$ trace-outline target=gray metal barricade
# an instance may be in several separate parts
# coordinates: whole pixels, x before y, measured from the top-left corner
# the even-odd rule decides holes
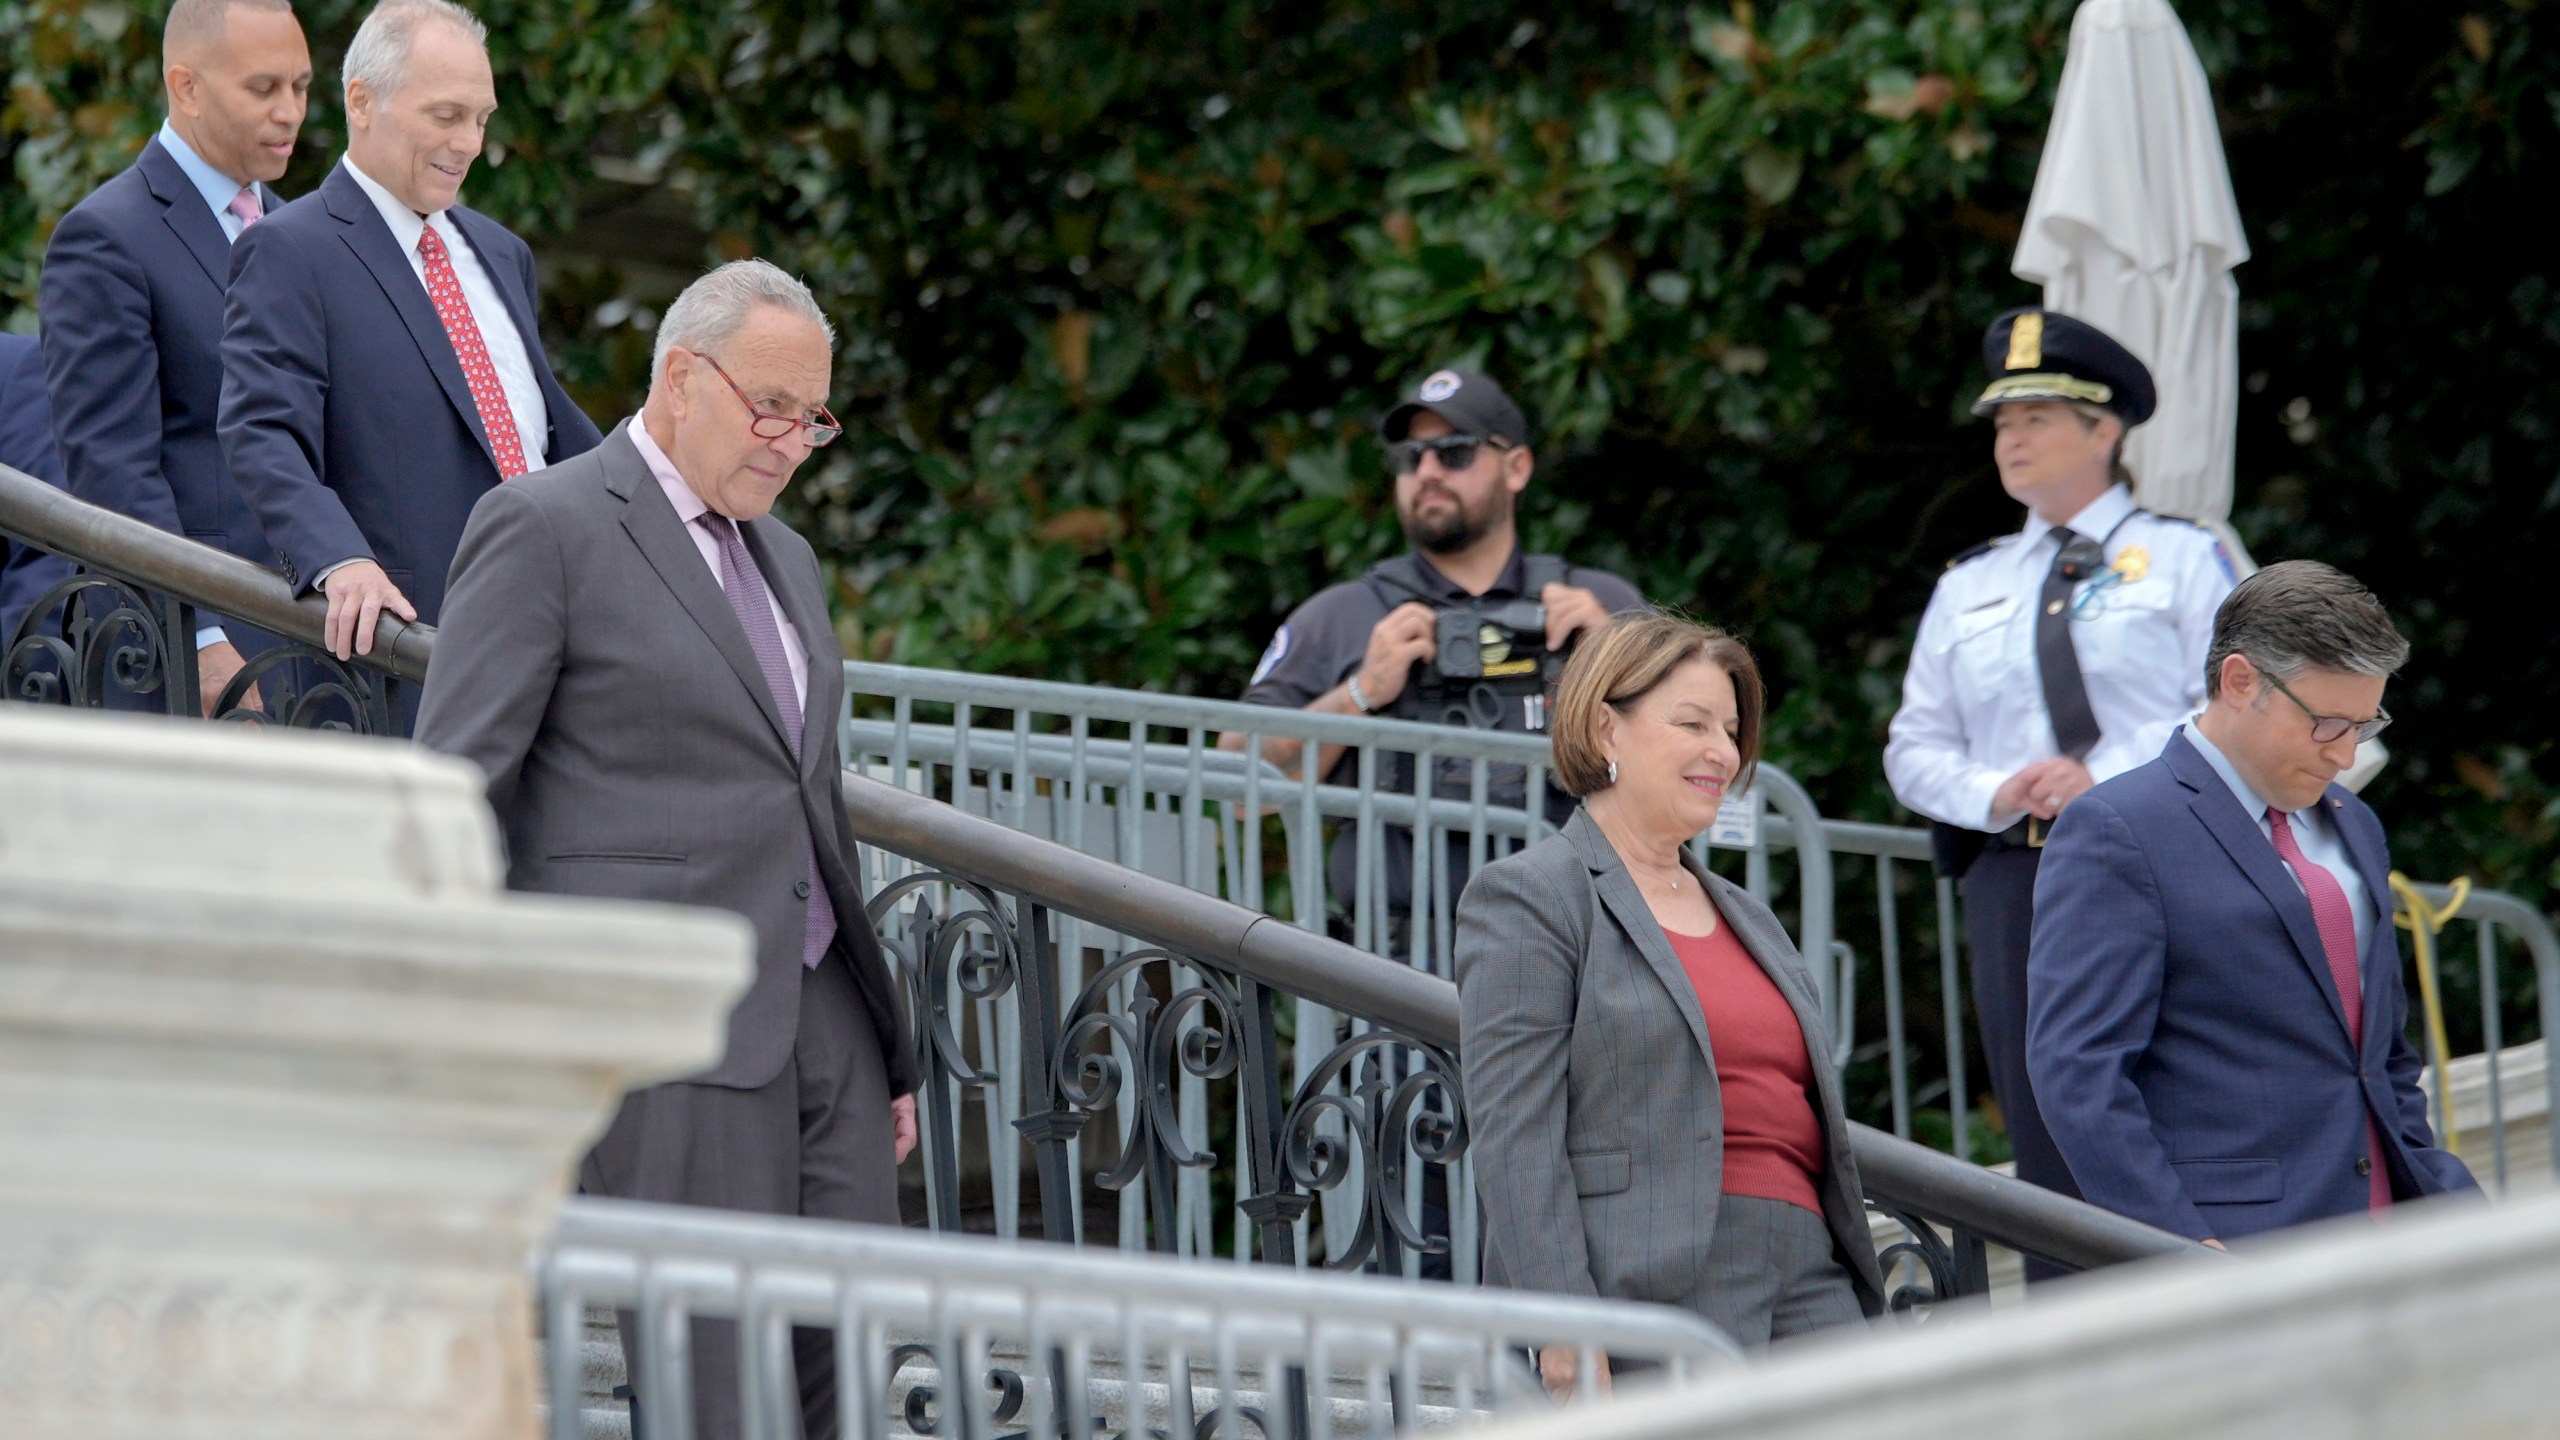
[[[1442,872],[1460,861],[1470,870],[1549,833],[1544,807],[1494,804],[1490,782],[1497,766],[1518,766],[1529,798],[1544,794],[1549,770],[1545,738],[1021,679],[850,662],[840,736],[849,768],[1024,831],[1336,937],[1444,977],[1451,974],[1455,887]],[[984,1179],[997,1234],[1020,1234],[1024,1182],[1012,1128],[1021,1118],[1015,996],[953,1002],[975,1013],[986,1073],[1011,1078],[983,1089],[964,1149],[985,1161]],[[1801,786],[1775,766],[1763,766],[1757,784],[1728,803],[1730,817],[1695,848],[1740,853],[1741,881],[1765,899],[1774,891],[1770,836],[1815,833],[1821,819]],[[1830,853],[1819,846],[1794,850],[1792,912],[1807,955],[1831,958]],[[1067,921],[1057,944],[1058,985],[1069,996],[1128,952],[1121,938]],[[1300,1000],[1293,1033],[1293,1054],[1300,1084],[1334,1044],[1365,1033],[1365,1023]],[[1350,746],[1357,783],[1335,786],[1260,759],[1265,742]],[[1217,1253],[1210,1176],[1186,1173],[1176,1223],[1187,1253]],[[1834,1063],[1844,1063],[1855,1042],[1845,968],[1814,965],[1834,1027]],[[1466,798],[1405,793],[1389,783],[1400,762],[1426,776],[1445,763],[1462,773]],[[1184,1077],[1177,1099],[1189,1143],[1202,1146],[1216,1124],[1197,1078]],[[1408,833],[1404,910],[1390,906],[1390,833]],[[1330,893],[1329,846],[1352,846],[1353,894]],[[907,872],[893,855],[866,853],[866,887],[875,891]],[[1140,1249],[1149,1224],[1142,1201],[1120,1211],[1123,1245]],[[1318,1216],[1334,1244],[1346,1243],[1355,1217],[1336,1206]],[[1139,1098],[1121,1097],[1122,1126],[1135,1124]]]
[[[535,1263],[551,1345],[546,1370],[554,1440],[582,1440],[581,1355],[573,1343],[591,1306],[634,1311],[640,1323],[640,1356],[633,1375],[642,1411],[660,1440],[690,1430],[692,1319],[738,1321],[748,1440],[797,1436],[800,1399],[792,1368],[794,1326],[832,1329],[838,1358],[840,1434],[858,1438],[906,1432],[978,1440],[1004,1433],[1085,1440],[1107,1434],[1241,1435],[1243,1423],[1270,1437],[1374,1436],[1454,1423],[1502,1409],[1552,1407],[1524,1359],[1536,1347],[1571,1346],[1587,1374],[1603,1355],[1652,1363],[1675,1381],[1741,1360],[1733,1342],[1697,1316],[1669,1307],[1526,1293],[1476,1291],[1267,1267],[1231,1268],[1057,1246],[580,1198],[566,1205],[556,1238]]]
[[[1545,737],[909,667],[848,661],[841,735],[848,765],[859,772],[940,796],[963,808],[1260,910],[1274,908],[1269,871],[1285,875],[1290,919],[1318,931],[1337,910],[1352,943],[1446,977],[1452,925],[1448,851],[1462,845],[1470,870],[1550,831],[1541,803],[1551,784]],[[1769,836],[1813,833],[1822,822],[1808,795],[1779,767],[1763,764],[1756,787],[1734,798],[1731,815],[1696,847],[1742,851],[1745,884],[1765,900],[1772,890]],[[1798,942],[1810,957],[1831,953],[1829,852],[1802,850],[1792,898]],[[1356,782],[1339,786],[1259,760],[1267,741],[1350,747]],[[1387,914],[1386,828],[1412,831],[1405,913]],[[1357,851],[1354,895],[1329,894],[1324,832],[1337,824]],[[1403,794],[1392,784],[1408,759],[1414,773],[1462,771],[1465,798]],[[1498,766],[1518,767],[1529,798],[1523,807],[1493,802],[1492,774]],[[1272,867],[1262,827],[1244,820],[1267,812],[1277,817],[1286,855]],[[1220,736],[1239,737],[1240,750],[1220,750]],[[1827,1001],[1837,977],[1822,975]]]
[[[1539,837],[1550,828],[1538,808],[1494,805],[1484,793],[1490,766],[1514,763],[1543,779],[1544,738],[1057,683],[857,663],[848,665],[844,749],[853,767],[1010,825],[1339,937],[1445,975],[1453,924],[1449,894],[1434,880],[1455,836],[1470,868]],[[1833,1064],[1858,1082],[1852,1110],[1969,1159],[1978,1153],[1959,893],[1931,871],[1928,833],[1912,827],[1825,820],[1784,768],[1764,764],[1754,793],[1736,797],[1731,824],[1697,849],[1740,855],[1740,880],[1763,899],[1785,890],[1797,941],[1814,965],[1833,1030]],[[2560,998],[2560,947],[2547,920],[2517,897],[2473,890],[2446,938],[2471,924],[2482,997],[2494,997],[2506,947],[2522,945],[2539,978],[2546,1036]],[[1353,746],[1355,784],[1329,785],[1256,760],[1261,742],[1272,741]],[[1472,780],[1466,799],[1400,794],[1383,784],[1397,754],[1458,762]],[[2485,1182],[2507,1182],[2510,1063],[2485,1065],[2491,1144],[2471,1146]],[[1385,914],[1384,835],[1391,826],[1414,830],[1406,913]],[[1359,854],[1355,894],[1329,894],[1325,846],[1330,829]],[[2499,1053],[2509,1040],[2493,1003],[2481,1012],[2485,1048]],[[1312,1003],[1299,1016],[1302,1034],[1335,1023]],[[2551,1106],[2554,1164],[2560,1166],[2560,1105]],[[2560,1095],[2560,1066],[2543,1067],[2542,1088]],[[1217,748],[1221,734],[1248,736],[1240,752]],[[1073,938],[1061,942],[1062,964],[1078,952]],[[2422,886],[2441,905],[2448,890]]]

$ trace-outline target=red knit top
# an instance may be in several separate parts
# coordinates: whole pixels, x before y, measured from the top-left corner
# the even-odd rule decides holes
[[[1698,997],[1706,1022],[1724,1113],[1723,1193],[1785,1201],[1821,1214],[1818,1180],[1825,1168],[1823,1131],[1815,1108],[1811,1062],[1802,1027],[1784,995],[1725,924],[1703,938],[1665,931]]]

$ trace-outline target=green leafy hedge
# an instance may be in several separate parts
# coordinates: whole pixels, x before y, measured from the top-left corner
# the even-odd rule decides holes
[[[844,5],[495,0],[487,6],[505,106],[469,196],[534,236],[552,268],[548,338],[581,399],[604,421],[636,403],[653,303],[688,266],[752,250],[810,276],[844,328],[836,407],[853,428],[795,502],[834,563],[846,639],[882,659],[1230,694],[1288,606],[1396,543],[1371,422],[1401,382],[1454,359],[1503,375],[1540,427],[1530,535],[1754,637],[1779,696],[1773,746],[1833,812],[1891,818],[1877,759],[1912,624],[1946,555],[2013,522],[1964,407],[1980,325],[2033,293],[2006,273],[2068,35],[2070,0],[1578,6],[1042,0]],[[2542,705],[2560,679],[2538,580],[2560,482],[2547,398],[2560,371],[2549,241],[2529,219],[2552,177],[2560,56],[2549,4],[2472,0],[2477,13],[2379,0],[2191,0],[2182,9],[2214,77],[2255,259],[2245,269],[2239,524],[2262,559],[2318,554],[2365,574],[2393,600],[2422,647],[2395,699],[2397,763],[2375,787],[2411,870],[2543,892],[2552,880],[2555,805]],[[0,287],[25,324],[46,228],[156,124],[156,7],[115,0],[0,0],[12,80],[0,136],[19,186],[0,189]],[[355,5],[304,4],[329,92]],[[288,191],[312,184],[337,147],[335,105],[320,106]]]

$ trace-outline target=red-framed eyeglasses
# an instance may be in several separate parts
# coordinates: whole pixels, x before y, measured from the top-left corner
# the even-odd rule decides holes
[[[760,409],[714,357],[707,354],[699,355],[728,385],[751,413],[751,430],[757,437],[770,440],[786,438],[798,430],[811,449],[822,448],[841,436],[843,427],[822,404],[816,407],[816,418],[796,417]]]

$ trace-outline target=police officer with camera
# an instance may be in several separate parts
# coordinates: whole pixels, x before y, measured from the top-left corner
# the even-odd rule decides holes
[[[1442,368],[1385,416],[1380,432],[1395,475],[1395,509],[1412,549],[1374,567],[1359,579],[1331,586],[1296,607],[1268,644],[1243,699],[1250,703],[1543,734],[1547,694],[1576,640],[1604,629],[1616,612],[1646,607],[1633,585],[1612,574],[1521,551],[1514,510],[1535,469],[1523,413],[1494,381],[1476,372]],[[1410,907],[1411,834],[1391,827],[1383,838],[1386,911],[1399,924]],[[1338,842],[1329,865],[1329,887],[1344,905],[1352,896],[1354,845]],[[1495,804],[1525,804],[1525,771],[1508,767],[1491,780]],[[1265,736],[1262,756],[1295,776],[1303,759],[1298,742]],[[1342,746],[1326,745],[1317,759],[1317,772],[1340,784],[1354,783]],[[1450,762],[1434,788],[1456,799],[1470,794],[1473,767]],[[1451,898],[1464,883],[1462,838],[1447,873]],[[1408,773],[1381,788],[1413,789]],[[1571,800],[1550,789],[1550,801],[1569,811]],[[1221,745],[1240,750],[1243,736],[1228,735]],[[1391,937],[1388,949],[1409,953]]]
[[[1988,382],[1973,411],[1994,420],[1994,462],[2007,495],[2028,508],[2023,528],[1957,555],[1938,582],[1921,621],[1885,756],[1886,775],[1899,801],[1930,819],[1938,872],[1958,880],[1963,895],[1975,1007],[1987,1063],[2021,1178],[2076,1197],[2070,1171],[2046,1132],[2025,1071],[2026,967],[2033,895],[2044,833],[2057,813],[2096,783],[2156,758],[2173,729],[2201,709],[2214,614],[2237,580],[2235,563],[2210,529],[2139,508],[2120,458],[2124,435],[2154,413],[2155,385],[2143,362],[2097,328],[2066,315],[2030,307],[1998,316],[1982,340]],[[2031,1280],[2057,1273],[2031,1261]]]

